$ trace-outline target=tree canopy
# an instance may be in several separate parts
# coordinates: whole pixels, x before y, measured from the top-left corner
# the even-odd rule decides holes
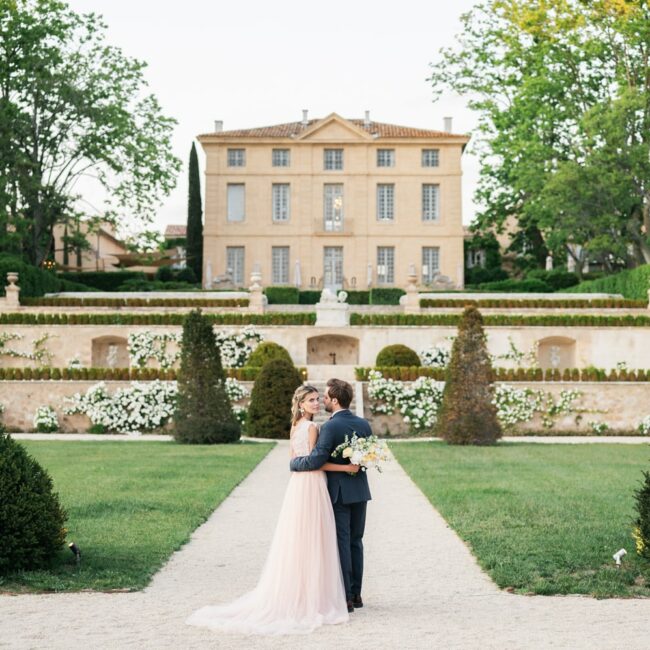
[[[97,14],[77,14],[64,2],[56,0],[0,0],[0,248],[18,253],[37,266],[51,253],[52,231],[55,224],[78,219],[78,183],[82,177],[90,177],[107,193],[102,218],[115,221],[128,219],[149,223],[162,198],[173,189],[181,163],[172,153],[170,139],[176,120],[163,115],[156,96],[145,93],[144,62],[127,57],[121,50],[105,42],[106,26]]]
[[[559,256],[574,255],[579,272],[586,256],[597,259],[608,269],[650,262],[650,6],[647,0],[485,0],[463,16],[457,47],[441,50],[439,60],[432,64],[432,82],[436,96],[449,89],[468,97],[470,107],[479,113],[479,125],[474,147],[482,161],[477,198],[482,207],[477,219],[482,229],[502,228],[509,217],[515,217],[520,233],[518,244],[544,246]]]

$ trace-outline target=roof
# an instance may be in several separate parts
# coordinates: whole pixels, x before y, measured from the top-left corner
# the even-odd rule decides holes
[[[374,137],[383,138],[445,138],[454,137],[467,139],[467,135],[448,133],[436,130],[430,130],[372,121],[367,125],[363,119],[347,119],[348,122],[365,131]],[[300,122],[295,122],[245,129],[207,133],[199,136],[215,136],[227,138],[289,138],[298,136],[326,118],[310,119],[306,123]]]
[[[186,225],[180,225],[172,224],[166,226],[164,233],[164,238],[177,238],[186,237]]]

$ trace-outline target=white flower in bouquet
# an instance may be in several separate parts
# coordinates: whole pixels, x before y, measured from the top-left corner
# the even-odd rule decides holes
[[[332,453],[332,457],[339,456],[350,459],[351,464],[360,465],[362,471],[373,468],[380,472],[382,471],[381,464],[389,460],[388,448],[385,443],[373,435],[366,437],[358,437],[354,431],[351,438],[345,437],[345,442],[336,447]]]

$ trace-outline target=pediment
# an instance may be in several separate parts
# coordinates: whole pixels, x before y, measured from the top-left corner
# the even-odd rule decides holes
[[[348,141],[373,140],[373,137],[363,129],[335,113],[332,113],[301,133],[296,139],[301,140],[320,141],[325,142],[332,141],[341,142]]]

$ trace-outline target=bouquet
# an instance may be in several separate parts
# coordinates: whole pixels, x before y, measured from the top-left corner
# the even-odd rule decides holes
[[[332,457],[337,457],[348,458],[352,464],[361,466],[361,471],[366,471],[370,468],[376,468],[379,472],[383,471],[380,464],[389,460],[388,449],[385,443],[379,440],[374,434],[367,437],[358,437],[354,431],[353,434],[351,438],[345,437],[345,442],[336,447],[332,453]]]

